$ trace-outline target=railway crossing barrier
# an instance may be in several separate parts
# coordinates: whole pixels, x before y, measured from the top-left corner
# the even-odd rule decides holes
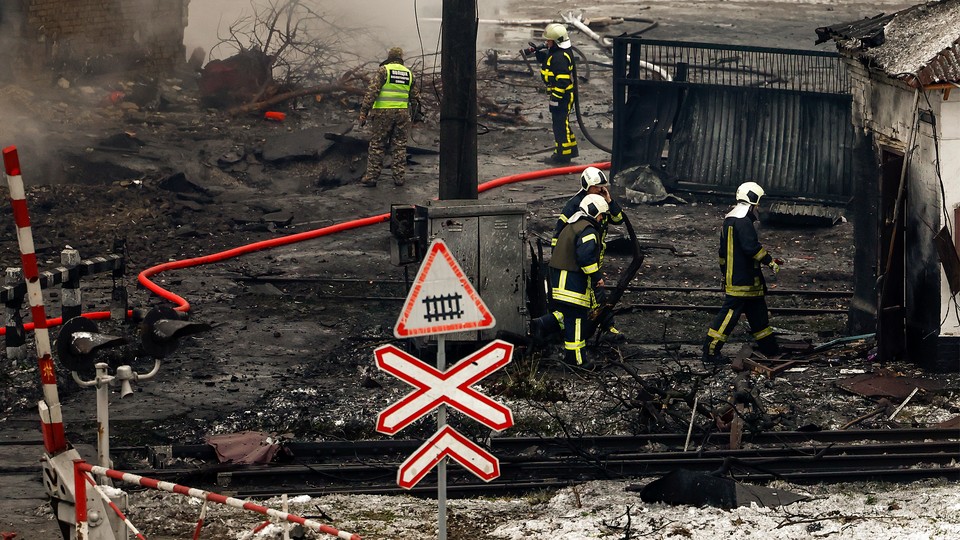
[[[91,465],[77,459],[73,464],[75,472],[77,500],[89,502],[92,498],[86,491],[86,484],[91,481],[86,480],[87,473],[104,476],[116,480],[148,488],[182,495],[203,501],[210,502],[264,515],[276,520],[298,524],[306,529],[338,538],[342,540],[362,540],[360,535],[340,530],[330,525],[296,515],[266,507],[252,502],[234,498],[203,490],[184,486],[98,466]],[[75,519],[79,530],[88,526],[91,520],[90,512],[81,504],[77,504]],[[96,537],[83,536],[83,540],[96,540]]]
[[[154,370],[145,374],[137,374],[128,366],[120,366],[115,377],[106,375],[106,364],[97,365],[97,380],[83,381],[75,374],[80,367],[93,365],[93,358],[100,350],[124,343],[123,338],[98,334],[96,325],[81,314],[80,277],[110,271],[114,280],[110,312],[87,315],[98,319],[107,314],[125,322],[129,317],[123,285],[124,259],[118,255],[81,260],[78,252],[68,247],[61,255],[62,266],[51,272],[40,272],[33,237],[17,148],[11,146],[3,149],[2,154],[23,269],[7,268],[5,286],[0,287],[0,299],[6,307],[6,319],[3,331],[7,338],[7,353],[15,363],[26,354],[26,331],[33,330],[43,398],[38,403],[45,452],[41,460],[43,484],[49,496],[54,515],[65,539],[90,540],[126,540],[131,527],[120,509],[126,506],[126,494],[118,490],[107,494],[96,486],[97,496],[87,497],[85,478],[76,474],[75,463],[82,458],[66,439],[53,355],[48,328],[66,322],[58,336],[57,349],[59,360],[71,370],[79,384],[104,387],[98,392],[99,460],[109,464],[109,454],[106,386],[111,382],[119,381],[123,392],[131,392],[131,381],[152,377],[159,369],[159,358],[173,351],[179,338],[209,327],[179,320],[174,311],[154,310],[145,315],[140,326],[143,347],[155,360]],[[43,288],[61,284],[62,318],[48,319],[44,305]],[[29,304],[32,323],[26,325],[20,312],[25,298]],[[118,241],[114,246],[125,252],[124,244]]]

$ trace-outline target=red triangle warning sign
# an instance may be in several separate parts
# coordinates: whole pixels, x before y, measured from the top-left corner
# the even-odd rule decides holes
[[[399,319],[394,329],[395,336],[399,338],[449,333],[490,328],[495,326],[495,319],[467,278],[443,241],[437,238],[431,244],[406,299]]]

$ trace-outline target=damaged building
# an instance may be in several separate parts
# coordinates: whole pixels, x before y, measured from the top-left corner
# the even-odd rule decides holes
[[[99,0],[4,0],[0,5],[0,26],[4,48],[12,52],[13,72],[22,77],[36,76],[49,70],[90,73],[135,67],[167,69],[184,61],[184,32],[187,22],[189,0],[115,0],[107,2]]]
[[[960,316],[955,296],[960,290],[960,277],[955,226],[960,209],[960,190],[950,180],[960,172],[960,91],[950,93],[960,80],[960,0],[941,0],[851,23],[816,29],[820,43],[835,39],[839,52],[816,51],[655,40],[623,35],[614,40],[614,145],[611,170],[627,188],[654,174],[668,189],[703,194],[729,195],[744,179],[762,182],[768,197],[767,219],[798,224],[836,224],[844,208],[852,211],[856,235],[854,297],[849,310],[849,331],[853,334],[877,333],[881,360],[906,359],[935,370],[957,370],[960,365]]]
[[[855,297],[850,314],[854,330],[877,331],[880,358],[887,360],[905,358],[934,370],[957,370],[960,359],[960,315],[955,295],[960,291],[960,268],[957,259],[957,219],[960,214],[960,189],[955,180],[960,172],[960,91],[951,92],[960,84],[960,0],[943,0],[919,5],[895,13],[818,29],[819,42],[834,40],[850,74],[853,126],[868,140],[877,171],[858,180],[855,199],[858,210],[856,226]]]

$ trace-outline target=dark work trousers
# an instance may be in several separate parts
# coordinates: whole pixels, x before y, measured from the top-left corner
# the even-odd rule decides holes
[[[577,144],[577,140],[570,127],[569,118],[570,112],[573,106],[573,92],[567,92],[567,103],[561,103],[557,106],[551,105],[550,109],[552,124],[552,128],[555,141],[555,149],[554,154],[563,159],[570,159],[578,157],[579,153]]]
[[[746,315],[751,331],[760,351],[766,355],[774,355],[779,353],[779,348],[775,337],[769,323],[768,310],[764,296],[754,297],[741,297],[726,295],[719,311],[708,329],[703,351],[705,356],[714,356],[719,354],[723,345],[728,339],[736,325],[742,313]]]
[[[563,314],[563,324],[565,359],[568,363],[579,365],[586,363],[586,358],[583,350],[586,346],[586,328],[587,320],[590,310],[584,307],[570,304],[556,303],[555,308]]]
[[[583,350],[586,345],[586,330],[587,320],[590,310],[584,307],[560,302],[552,302],[552,311],[532,321],[533,332],[537,338],[545,338],[562,330],[564,336],[565,362],[572,364],[580,365],[585,363],[586,358]]]

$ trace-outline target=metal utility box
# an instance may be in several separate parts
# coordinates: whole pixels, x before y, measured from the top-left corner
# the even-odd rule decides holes
[[[525,262],[526,228],[526,205],[517,203],[486,204],[473,200],[446,200],[433,202],[428,208],[429,242],[438,237],[445,242],[484,302],[494,315],[497,325],[492,329],[451,334],[448,339],[456,341],[473,341],[493,339],[498,331],[526,334],[528,315],[526,300],[526,266]]]

